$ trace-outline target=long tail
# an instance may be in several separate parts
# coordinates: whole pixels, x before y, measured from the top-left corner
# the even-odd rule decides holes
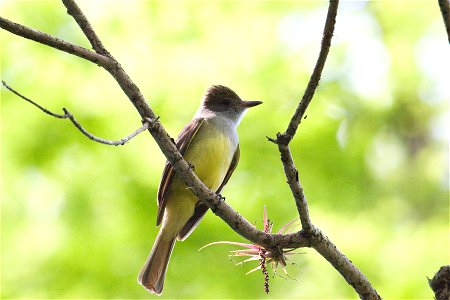
[[[138,276],[138,282],[146,288],[149,292],[161,295],[163,288],[165,277],[166,272],[168,264],[175,242],[175,238],[170,239],[166,241],[164,233],[162,234],[163,230],[160,230],[149,256],[148,256],[147,260]]]

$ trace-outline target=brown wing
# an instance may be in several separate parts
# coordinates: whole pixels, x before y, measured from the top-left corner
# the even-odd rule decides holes
[[[198,202],[195,209],[194,215],[190,218],[186,224],[182,229],[178,235],[177,239],[182,240],[186,239],[195,228],[199,222],[203,217],[209,208],[207,205],[202,202]],[[222,183],[216,192],[216,193],[220,193],[223,188],[226,184],[237,166],[240,156],[240,149],[238,145],[227,173]]]
[[[171,164],[167,161],[165,166],[163,172],[161,180],[158,191],[157,199],[158,209],[157,222],[157,226],[161,223],[164,213],[164,209],[166,205],[165,199],[166,193],[172,181],[173,177],[175,173]],[[204,119],[202,118],[194,119],[183,128],[176,140],[176,145],[181,155],[184,155],[187,149],[195,135],[203,123]]]
[[[222,183],[216,192],[216,193],[220,193],[224,186],[226,185],[230,178],[232,174],[236,168],[240,158],[240,151],[239,144],[238,144],[234,155],[228,171]]]

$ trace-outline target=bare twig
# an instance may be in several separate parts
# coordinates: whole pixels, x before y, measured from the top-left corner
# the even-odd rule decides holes
[[[72,122],[77,129],[90,139],[99,143],[115,146],[123,145],[136,136],[140,133],[148,129],[150,124],[151,120],[148,119],[144,121],[142,126],[129,135],[119,140],[115,141],[108,140],[97,137],[93,135],[86,130],[78,123],[74,117],[67,109],[63,108],[64,113],[65,111],[65,116]]]
[[[284,133],[278,133],[276,139],[268,138],[268,140],[277,144],[280,152],[286,178],[294,198],[300,218],[302,224],[302,228],[306,233],[313,228],[308,209],[308,205],[301,185],[299,179],[298,171],[295,166],[289,146],[290,141],[292,140],[302,119],[305,112],[315,93],[316,88],[319,82],[321,75],[330,47],[335,25],[339,0],[330,0],[328,11],[324,28],[320,51],[317,61],[304,94]]]
[[[2,85],[7,89],[21,98],[35,106],[45,113],[56,118],[59,118],[64,119],[68,117],[64,114],[57,114],[50,111],[40,105],[34,101],[18,92],[11,87],[4,81],[2,79]]]
[[[295,200],[301,221],[303,230],[308,231],[313,227],[309,216],[306,199],[298,177],[298,172],[293,161],[291,152],[288,145],[293,138],[304,114],[315,93],[316,88],[319,82],[321,75],[329,50],[331,44],[331,40],[333,35],[339,0],[330,0],[329,6],[323,33],[320,52],[315,66],[304,94],[295,112],[290,121],[286,131],[282,134],[278,133],[275,141],[278,145],[287,180]],[[268,140],[274,141],[272,138]]]
[[[447,36],[450,44],[450,0],[438,0],[438,1],[443,19],[447,34]]]
[[[329,51],[333,34],[339,0],[330,0],[330,2],[323,33],[320,52],[315,66],[303,96],[295,112],[290,121],[286,131],[278,141],[287,144],[294,136],[306,110],[314,95],[317,87],[320,80],[322,71]]]
[[[87,19],[81,10],[75,2],[71,0],[61,0],[66,7],[68,12],[75,20],[78,24],[96,52],[100,54],[108,56],[110,55],[103,45],[101,41],[95,32]]]
[[[123,145],[136,136],[140,133],[148,129],[150,123],[154,121],[150,119],[143,120],[143,125],[139,128],[129,135],[119,140],[115,141],[108,140],[97,137],[90,133],[80,125],[80,124],[70,112],[65,108],[63,108],[64,114],[60,114],[54,113],[40,105],[34,101],[18,92],[12,88],[4,81],[2,81],[2,85],[7,89],[21,98],[35,106],[45,113],[56,118],[63,119],[69,119],[79,131],[83,133],[87,137],[92,140],[103,144],[116,146]]]
[[[309,214],[307,201],[300,182],[298,171],[295,166],[289,146],[289,144],[295,135],[298,127],[314,95],[319,82],[330,47],[335,25],[339,0],[330,0],[328,11],[324,28],[319,56],[303,96],[295,112],[290,121],[286,131],[282,134],[278,133],[276,139],[267,138],[268,140],[277,144],[280,152],[286,178],[296,203],[302,226],[302,231],[308,240],[311,241],[311,246],[332,264],[355,290],[362,299],[380,299],[380,297],[368,280],[352,262],[341,252],[337,248],[320,230],[312,224]]]

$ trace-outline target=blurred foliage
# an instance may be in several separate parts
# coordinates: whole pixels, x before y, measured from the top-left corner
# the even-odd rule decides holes
[[[339,9],[336,32],[318,91],[291,145],[309,203],[312,219],[362,271],[385,298],[432,298],[427,281],[442,265],[449,263],[449,187],[448,183],[449,91],[448,82],[450,66],[449,47],[436,1],[344,1]],[[285,129],[306,85],[318,53],[327,6],[326,1],[80,1],[80,5],[107,47],[136,82],[171,135],[175,136],[196,110],[203,91],[211,84],[228,85],[245,99],[263,99],[264,104],[248,113],[240,125],[241,162],[223,193],[229,203],[249,220],[260,227],[264,203],[276,230],[297,216],[294,203],[284,177],[277,148],[265,139]],[[83,136],[68,122],[49,117],[2,88],[1,95],[1,292],[2,298],[149,298],[147,292],[136,283],[136,276],[151,248],[155,235],[156,193],[165,158],[149,135],[142,134],[123,147],[109,147],[92,142]],[[89,131],[104,138],[119,139],[140,126],[139,116],[108,73],[94,65],[72,56],[1,31],[1,77],[13,87],[55,112],[66,106]],[[262,274],[243,275],[253,266],[238,268],[227,257],[228,247],[213,247],[197,252],[204,244],[220,240],[243,240],[210,212],[187,241],[177,244],[168,271],[163,298],[265,298]],[[356,298],[355,293],[326,261],[311,249],[304,249],[287,268],[294,280],[286,280],[278,276],[271,278],[271,298]],[[2,16],[89,48],[87,41],[59,1],[9,1],[0,3]]]

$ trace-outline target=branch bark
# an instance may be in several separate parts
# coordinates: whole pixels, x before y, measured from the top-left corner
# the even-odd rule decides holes
[[[376,290],[372,286],[368,279],[331,241],[331,240],[322,233],[319,229],[315,228],[312,240],[312,247],[332,265],[354,289],[359,295],[361,299],[373,300],[377,300],[381,299]]]
[[[314,95],[320,80],[321,76],[330,48],[335,25],[339,0],[330,0],[328,11],[323,33],[320,52],[315,66],[303,96],[284,133],[278,133],[276,140],[269,139],[279,145],[278,146],[285,174],[297,207],[302,226],[302,231],[307,238],[311,241],[311,246],[326,259],[330,262],[333,266],[355,290],[362,299],[381,299],[364,274],[332,243],[330,239],[323,234],[321,230],[313,225],[309,213],[307,201],[299,179],[299,173],[295,166],[289,144],[292,140],[297,132],[298,127]]]
[[[0,28],[1,28],[14,34],[34,41],[51,47],[59,50],[79,57],[92,62],[96,64],[104,66],[110,64],[111,62],[108,57],[98,54],[87,49],[70,43],[56,37],[50,35],[14,22],[0,16]]]
[[[289,147],[289,143],[295,135],[304,113],[312,99],[320,78],[329,50],[333,33],[338,4],[338,0],[330,0],[319,57],[303,97],[292,118],[285,133],[277,135],[277,140],[270,139],[278,144],[287,179],[292,191],[299,213],[303,229],[293,234],[269,234],[257,229],[213,192],[202,183],[181,155],[155,114],[150,107],[140,91],[118,62],[106,49],[81,10],[73,0],[62,0],[68,12],[75,20],[91,44],[95,52],[72,44],[52,36],[21,25],[0,17],[0,27],[12,33],[85,59],[101,66],[112,75],[135,107],[143,120],[150,120],[148,130],[180,178],[196,196],[210,207],[212,211],[229,225],[236,232],[248,240],[267,249],[312,247],[327,259],[344,277],[354,288],[362,299],[381,299],[364,276],[334,245],[320,230],[313,225],[309,217],[307,203]]]
[[[331,45],[331,41],[333,36],[336,19],[339,0],[330,0],[329,8],[327,14],[319,55],[315,66],[303,96],[295,112],[290,121],[286,131],[282,136],[282,142],[287,145],[292,139],[296,133],[299,125],[314,95],[320,79],[329,51]]]
[[[446,300],[450,299],[450,265],[446,265],[448,266],[442,266],[439,270],[433,277],[432,279],[428,279],[428,282],[430,286],[435,294],[435,299],[438,300]]]
[[[335,25],[339,0],[330,0],[328,11],[324,28],[320,51],[317,61],[303,96],[291,119],[285,132],[283,133],[278,133],[276,139],[269,139],[278,145],[287,180],[295,200],[301,221],[303,230],[308,231],[312,229],[312,225],[309,214],[307,202],[300,183],[297,169],[296,169],[289,146],[289,144],[295,135],[298,127],[314,95],[320,79],[330,48]]]
[[[110,56],[109,52],[106,50],[101,41],[95,32],[87,19],[84,14],[75,2],[71,0],[62,0],[63,4],[66,6],[68,14],[70,14],[75,20],[91,44],[94,51],[102,55]]]
[[[443,19],[446,30],[447,35],[449,43],[450,43],[450,0],[438,0],[438,2]]]

